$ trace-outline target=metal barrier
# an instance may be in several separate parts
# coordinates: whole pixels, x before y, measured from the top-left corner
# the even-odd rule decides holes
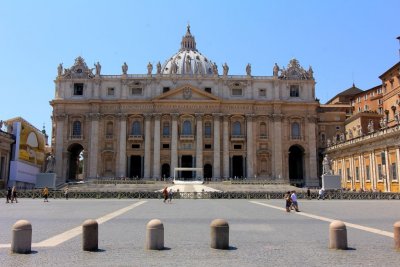
[[[174,192],[173,199],[283,199],[285,192]],[[72,199],[91,198],[98,199],[106,198],[127,199],[162,199],[163,197],[161,192],[142,191],[141,192],[119,191],[71,191],[69,193],[69,198]],[[342,192],[329,192],[325,193],[324,198],[326,200],[334,199],[353,200],[400,200],[400,193],[372,192],[364,192],[360,193],[354,192]],[[18,198],[43,198],[41,190],[20,190],[18,193]],[[49,198],[52,199],[65,198],[64,192],[60,190],[54,190],[49,192]],[[307,194],[304,192],[298,192],[297,195],[298,199],[307,199]],[[0,193],[0,198],[6,198],[6,191],[2,190]],[[311,195],[311,199],[317,199],[318,193],[313,192]]]

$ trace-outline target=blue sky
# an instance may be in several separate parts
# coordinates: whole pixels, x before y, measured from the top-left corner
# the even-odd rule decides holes
[[[77,56],[82,56],[90,68],[98,60],[102,66],[102,74],[120,74],[122,62],[127,62],[130,74],[145,74],[148,61],[155,65],[158,61],[164,62],[178,50],[188,22],[196,39],[198,50],[208,58],[218,64],[221,73],[222,63],[228,62],[230,74],[244,74],[247,63],[252,63],[252,75],[272,75],[272,69],[275,62],[280,66],[286,66],[291,58],[297,58],[304,68],[313,67],[316,83],[316,96],[324,103],[339,92],[350,87],[353,82],[360,88],[365,90],[380,84],[379,75],[399,61],[399,43],[396,37],[400,36],[399,18],[400,0],[349,0],[323,1],[319,0],[299,1],[282,0],[278,1],[256,1],[222,0],[182,1],[178,0],[162,1],[151,0],[137,1],[91,1],[73,0],[63,1],[39,0],[35,1],[1,0],[0,5],[0,119],[4,120],[19,116],[24,118],[41,130],[44,123],[49,133],[51,126],[51,107],[48,102],[54,97],[54,81],[59,63],[63,63],[66,68],[70,67]]]

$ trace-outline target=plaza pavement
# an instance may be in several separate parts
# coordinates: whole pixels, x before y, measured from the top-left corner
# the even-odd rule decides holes
[[[18,204],[1,203],[0,224],[0,266],[378,266],[397,266],[400,261],[400,253],[393,249],[394,243],[392,235],[394,222],[400,220],[400,202],[395,200],[299,200],[301,213],[289,213],[283,212],[284,200],[173,200],[171,204],[165,204],[160,200],[76,199],[51,199],[47,204],[39,199],[20,199]],[[10,253],[11,231],[12,226],[18,219],[27,219],[33,224],[33,254],[23,255]],[[165,251],[148,251],[144,249],[146,224],[153,218],[158,218],[164,223],[165,233]],[[230,250],[215,250],[210,248],[210,222],[217,218],[227,219],[230,226]],[[328,234],[329,222],[334,219],[344,220],[348,225],[347,229],[349,250],[339,251],[328,249]],[[99,252],[82,252],[80,226],[83,221],[90,218],[99,220]]]

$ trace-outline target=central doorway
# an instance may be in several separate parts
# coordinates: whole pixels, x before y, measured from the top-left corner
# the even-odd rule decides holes
[[[244,175],[243,160],[243,156],[233,156],[232,159],[232,177],[238,179],[243,179]]]
[[[193,166],[193,156],[189,155],[183,155],[181,158],[181,167],[187,167],[192,168]],[[181,174],[181,178],[184,180],[192,180],[193,178],[193,172],[191,171],[182,171]]]
[[[298,186],[303,186],[304,182],[304,174],[303,168],[304,154],[304,150],[301,146],[295,145],[294,145],[289,148],[289,177],[290,183],[295,185]]]
[[[129,177],[132,178],[137,178],[135,179],[141,178],[142,174],[142,157],[140,156],[131,156],[130,159],[130,168]]]
[[[84,173],[84,162],[83,153],[84,147],[80,144],[73,144],[68,148],[69,156],[69,161],[68,176],[68,180],[74,180],[83,179]]]

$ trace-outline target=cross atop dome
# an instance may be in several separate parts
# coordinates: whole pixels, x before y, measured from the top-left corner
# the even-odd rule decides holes
[[[188,23],[187,27],[187,31],[185,35],[185,36],[182,37],[181,47],[180,51],[189,50],[197,51],[196,46],[196,44],[194,36],[191,34],[190,30],[190,26]]]

